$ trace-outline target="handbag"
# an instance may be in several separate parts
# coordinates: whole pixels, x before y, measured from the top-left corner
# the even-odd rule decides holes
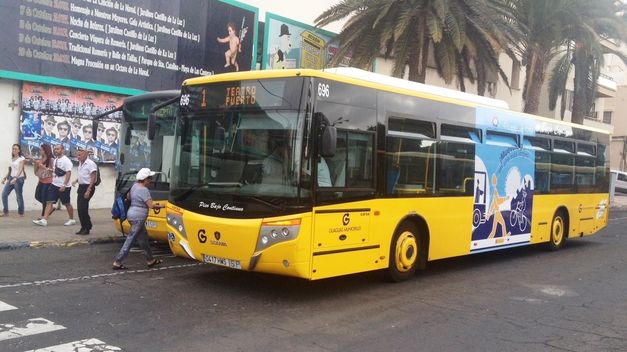
[[[57,164],[56,160],[55,159],[55,164],[54,173],[57,177],[61,177],[65,176],[66,172],[66,171],[58,167]]]

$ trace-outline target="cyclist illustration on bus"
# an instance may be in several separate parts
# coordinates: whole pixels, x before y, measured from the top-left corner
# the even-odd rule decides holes
[[[520,245],[529,242],[531,230],[531,221],[533,190],[533,155],[528,151],[514,146],[492,147],[489,151],[482,145],[477,147],[476,166],[474,177],[473,210],[472,217],[472,235],[471,252],[479,252],[503,247]],[[494,153],[495,148],[501,149],[499,153]]]

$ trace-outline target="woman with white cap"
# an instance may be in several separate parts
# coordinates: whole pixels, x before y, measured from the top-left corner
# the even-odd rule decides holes
[[[134,242],[137,241],[143,251],[149,268],[162,263],[162,260],[153,258],[151,250],[149,245],[147,231],[145,225],[148,215],[150,209],[154,209],[163,208],[164,206],[153,202],[148,188],[155,173],[148,168],[143,168],[138,171],[136,178],[137,181],[131,188],[128,196],[131,201],[131,205],[128,211],[127,218],[131,226],[131,230],[115,260],[112,265],[113,270],[122,270],[128,268],[121,263],[127,257]]]

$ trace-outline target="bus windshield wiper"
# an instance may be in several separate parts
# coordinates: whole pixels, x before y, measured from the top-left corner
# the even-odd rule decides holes
[[[214,186],[210,183],[198,183],[200,184],[193,185],[183,193],[175,197],[176,202],[177,201],[181,201],[185,199],[193,192],[202,188],[205,188],[209,186]]]
[[[269,206],[275,210],[281,210],[285,209],[283,207],[272,203],[268,201],[258,197],[254,196],[247,196],[245,197],[256,201]]]

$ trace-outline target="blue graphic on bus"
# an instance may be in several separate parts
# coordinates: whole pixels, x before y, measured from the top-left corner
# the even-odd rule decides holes
[[[473,207],[471,252],[473,253],[528,244],[530,240],[534,187],[534,166],[535,154],[533,150],[522,148],[519,143],[521,131],[525,130],[525,126],[517,125],[521,120],[500,111],[492,111],[488,109],[477,109],[477,125],[487,128],[485,142],[476,146]]]

